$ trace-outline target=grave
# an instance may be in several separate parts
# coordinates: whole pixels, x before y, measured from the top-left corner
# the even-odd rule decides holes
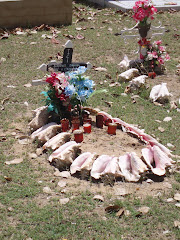
[[[87,0],[90,2],[96,3],[100,5],[100,6],[112,8],[116,8],[125,12],[126,11],[131,10],[133,8],[135,1],[127,0],[118,1],[106,0]],[[154,6],[159,10],[168,10],[172,8],[176,10],[180,10],[180,0],[169,1],[169,0],[156,0],[152,1]]]
[[[54,60],[53,60],[48,64],[42,64],[38,69],[45,72],[45,71],[49,71],[53,70],[55,72],[63,72],[76,71],[79,66],[83,66],[87,68],[87,69],[91,69],[92,65],[88,62],[89,63],[77,62],[72,62],[73,49],[73,45],[71,41],[69,40],[68,40],[65,45],[65,47],[63,55],[63,61],[62,63],[58,63]],[[45,83],[47,82],[41,80],[41,79],[39,80],[32,80],[32,85],[40,85]]]
[[[37,26],[42,24],[53,25],[67,25],[72,23],[72,0],[37,0],[39,1],[34,0],[28,1],[30,0],[0,0],[0,28],[7,28],[24,27],[28,27]]]

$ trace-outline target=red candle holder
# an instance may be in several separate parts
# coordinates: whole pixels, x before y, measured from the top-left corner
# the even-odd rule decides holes
[[[113,123],[109,123],[108,126],[108,134],[116,135],[117,124]]]
[[[98,114],[96,117],[96,127],[99,128],[103,128],[103,123],[104,119],[103,116]]]
[[[79,130],[75,130],[74,133],[74,139],[76,142],[77,143],[81,143],[83,140],[83,131]]]
[[[67,119],[63,119],[62,118],[61,123],[62,132],[67,132],[65,131],[69,130],[69,120]]]
[[[86,122],[83,126],[84,130],[84,133],[91,133],[91,124],[87,123]]]

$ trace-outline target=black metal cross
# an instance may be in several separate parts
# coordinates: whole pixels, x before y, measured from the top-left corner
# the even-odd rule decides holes
[[[90,63],[77,62],[73,63],[72,64],[73,47],[72,42],[69,40],[68,40],[65,45],[65,47],[63,57],[63,61],[62,63],[58,63],[54,61],[50,62],[47,66],[47,70],[48,72],[50,68],[54,68],[52,69],[56,72],[65,72],[72,71],[76,70],[79,66],[85,66],[87,68],[91,68]]]

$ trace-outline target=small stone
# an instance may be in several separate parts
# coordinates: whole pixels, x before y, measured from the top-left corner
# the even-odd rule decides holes
[[[176,207],[180,207],[180,203],[176,203],[175,205]]]
[[[52,192],[53,191],[49,188],[51,187],[44,187],[43,190],[44,193],[51,194]]]
[[[174,198],[176,201],[180,201],[180,193],[176,193],[174,196]]]
[[[64,177],[62,178],[67,178],[71,177],[71,176],[70,172],[66,171],[61,171],[63,172],[60,172],[59,176]]]
[[[43,153],[43,149],[41,148],[37,148],[36,151],[37,156],[39,156]]]
[[[59,177],[61,172],[56,168],[55,169],[54,176]]]
[[[69,202],[69,198],[64,198],[59,200],[60,204],[62,204],[63,205],[68,203]]]
[[[108,219],[104,216],[103,215],[102,220],[106,221]]]
[[[67,184],[67,182],[63,181],[59,181],[58,184],[59,187],[64,188]]]

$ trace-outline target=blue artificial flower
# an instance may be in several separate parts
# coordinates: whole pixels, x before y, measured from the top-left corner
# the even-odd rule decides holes
[[[94,88],[92,87],[96,84],[93,83],[95,82],[89,79],[87,77],[84,81],[84,86],[88,88]]]
[[[73,86],[75,85],[69,84],[65,89],[65,95],[69,96],[70,97],[71,97],[75,94],[76,90],[77,89]]]
[[[84,66],[80,66],[79,68],[78,66],[77,73],[79,75],[84,74],[86,72],[87,68]]]

